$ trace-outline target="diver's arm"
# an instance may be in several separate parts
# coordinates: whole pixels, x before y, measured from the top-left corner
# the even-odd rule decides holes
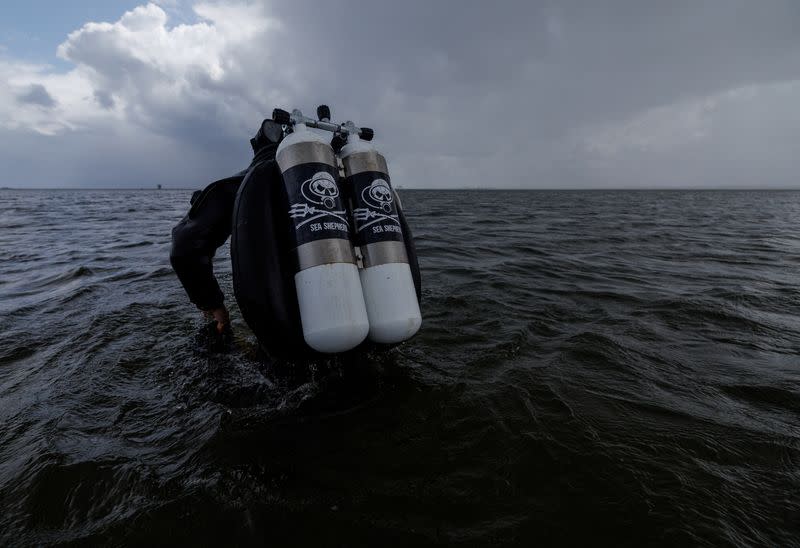
[[[190,211],[172,231],[172,247],[170,257],[171,264],[191,301],[201,310],[218,315],[220,308],[224,309],[224,296],[213,273],[213,258],[216,251],[229,237],[231,230],[231,216],[236,193],[243,177],[237,176],[212,183],[195,200]]]
[[[258,134],[251,142],[254,152],[254,157],[248,169],[228,178],[213,183],[201,192],[195,192],[191,200],[191,210],[172,231],[171,264],[191,301],[200,309],[214,317],[220,327],[228,321],[228,313],[224,306],[224,296],[213,273],[213,258],[217,248],[224,244],[231,233],[231,223],[234,203],[239,186],[249,170],[259,163],[274,159],[278,142],[282,136],[283,129],[270,120],[264,120]]]

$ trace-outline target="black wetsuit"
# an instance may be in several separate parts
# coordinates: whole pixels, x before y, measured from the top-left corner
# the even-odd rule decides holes
[[[206,311],[223,307],[224,296],[213,273],[213,258],[217,249],[222,246],[231,234],[232,226],[232,214],[237,193],[240,185],[249,170],[257,164],[274,160],[277,144],[270,144],[259,149],[248,169],[227,178],[211,183],[201,192],[197,192],[192,198],[190,212],[172,229],[172,244],[170,259],[173,268],[192,302],[200,309]]]

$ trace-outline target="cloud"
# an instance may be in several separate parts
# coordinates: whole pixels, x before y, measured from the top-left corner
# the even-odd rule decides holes
[[[52,73],[49,66],[7,60],[0,57],[0,127],[21,132],[31,131],[45,135],[53,135],[74,127],[72,120],[85,118],[88,114],[75,103],[75,98],[86,91],[86,83],[76,74],[57,75]]]
[[[578,145],[587,152],[587,163],[594,171],[630,184],[645,177],[653,184],[660,186],[759,186],[766,184],[772,186],[796,186],[798,182],[789,158],[800,154],[800,115],[794,107],[800,97],[800,80],[748,85],[705,96],[644,110],[625,120],[598,127],[586,128],[575,137]]]
[[[587,131],[584,144],[588,152],[607,157],[647,152],[657,152],[685,146],[691,146],[709,137],[709,127],[713,113],[717,105],[718,97],[709,97],[646,109],[626,120]]]
[[[223,133],[230,136],[246,127],[250,129],[257,112],[266,110],[270,98],[261,96],[247,85],[247,73],[254,68],[268,68],[270,55],[257,56],[257,44],[269,38],[269,31],[279,31],[279,25],[268,17],[260,6],[243,4],[225,6],[202,3],[193,7],[200,22],[169,27],[166,11],[154,3],[138,7],[126,13],[115,23],[88,23],[70,35],[58,49],[59,57],[74,63],[90,87],[99,106],[108,110],[115,106],[127,122],[142,126],[156,133],[180,138],[188,131],[206,130],[210,133]]]
[[[42,84],[31,84],[26,91],[16,97],[19,103],[37,105],[46,108],[53,108],[57,103]]]
[[[795,68],[800,64],[800,45],[793,22],[800,16],[798,3],[777,1],[764,8],[736,0],[699,4],[689,1],[647,5],[626,0],[603,3],[510,1],[490,6],[481,1],[379,3],[363,0],[330,3],[161,1],[136,7],[110,22],[88,22],[65,37],[56,54],[71,68],[65,72],[43,63],[23,63],[7,51],[0,56],[0,162],[23,184],[68,184],[65,173],[70,172],[69,184],[127,184],[123,179],[196,186],[239,169],[249,161],[248,139],[274,107],[302,107],[311,114],[318,103],[330,103],[335,117],[376,128],[376,144],[389,158],[393,181],[406,187],[499,186],[523,187],[692,185],[755,184],[790,184],[800,130],[792,106],[800,97]],[[19,148],[22,141],[37,150],[57,149],[70,169],[52,174]],[[100,161],[87,153],[103,142],[103,165],[124,164],[130,170],[124,178],[91,167]],[[127,163],[130,157],[147,158],[153,155],[164,160]]]
[[[264,113],[270,112],[276,102],[286,102],[279,92],[251,82],[252,72],[267,74],[274,72],[269,44],[280,37],[281,26],[267,15],[262,5],[198,3],[193,8],[197,22],[170,26],[166,12],[160,6],[150,3],[126,12],[114,23],[88,23],[70,34],[58,48],[57,55],[75,67],[63,74],[46,65],[33,65],[6,59],[0,60],[0,76],[5,76],[6,85],[0,84],[0,120],[6,129],[18,132],[31,132],[50,138],[42,142],[43,147],[67,140],[91,140],[95,134],[118,140],[123,125],[127,135],[137,134],[145,142],[155,138],[172,151],[189,150],[220,159],[221,166],[209,171],[223,175],[247,161],[247,139],[254,131]],[[164,172],[138,167],[139,178],[163,181]],[[120,141],[119,152],[107,151],[114,157],[131,154],[131,148],[123,148]],[[182,166],[188,172],[200,176],[200,166]],[[144,153],[147,148],[133,141],[133,152]],[[37,168],[33,165],[31,184],[38,184],[38,178],[33,175]],[[205,177],[208,162],[202,162]],[[22,109],[11,98],[24,104]],[[41,107],[50,107],[46,113]]]
[[[113,109],[115,103],[112,94],[109,92],[104,90],[96,89],[94,92],[94,98],[98,105],[106,109]]]

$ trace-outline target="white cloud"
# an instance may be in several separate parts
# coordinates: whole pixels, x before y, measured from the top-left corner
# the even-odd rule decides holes
[[[199,22],[170,27],[167,14],[160,6],[151,3],[131,10],[114,23],[88,23],[70,34],[58,49],[58,57],[73,63],[75,67],[67,73],[57,73],[47,65],[32,65],[6,60],[0,63],[0,111],[5,128],[32,130],[47,135],[122,122],[138,125],[159,134],[176,135],[199,125],[211,131],[236,132],[245,127],[250,131],[254,119],[270,108],[274,100],[271,93],[261,94],[246,80],[253,70],[267,70],[275,56],[268,47],[280,31],[280,24],[268,16],[260,4],[228,4],[200,3],[193,7]],[[11,101],[33,85],[42,86],[60,107],[48,111],[35,104],[21,106]]]
[[[62,75],[52,74],[52,67],[0,59],[0,126],[7,129],[20,130],[30,130],[46,135],[53,135],[76,126],[76,120],[88,120],[92,118],[91,109],[86,106],[82,100],[82,96],[91,92],[90,84],[78,70]],[[45,108],[40,104],[20,101],[17,99],[33,87],[39,87],[53,99],[53,107]]]

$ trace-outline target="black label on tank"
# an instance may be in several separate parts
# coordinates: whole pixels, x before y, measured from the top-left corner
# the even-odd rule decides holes
[[[355,240],[356,245],[361,246],[376,242],[391,241],[404,241],[400,222],[398,216],[394,193],[391,187],[388,175],[380,172],[362,172],[347,178],[347,185],[352,193]]]
[[[321,163],[308,163],[294,166],[282,174],[287,195],[288,215],[293,230],[291,232],[294,236],[294,246],[299,246],[316,240],[332,238],[350,239],[350,223],[344,201],[337,183],[337,170],[332,166]]]

